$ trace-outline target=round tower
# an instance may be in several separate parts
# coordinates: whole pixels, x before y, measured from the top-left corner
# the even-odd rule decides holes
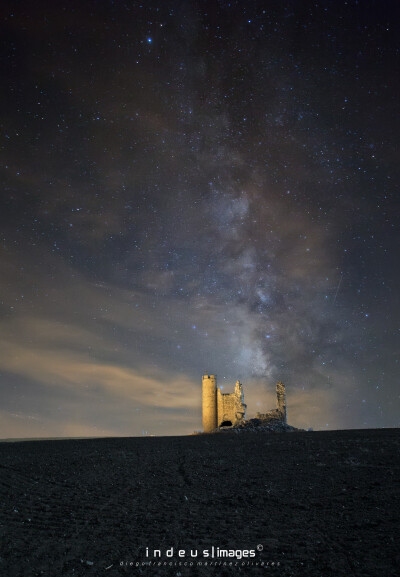
[[[203,426],[204,433],[210,432],[217,428],[217,402],[216,375],[209,375],[207,374],[202,377],[202,404]]]

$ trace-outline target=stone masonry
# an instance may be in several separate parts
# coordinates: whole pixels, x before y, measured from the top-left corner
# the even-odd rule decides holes
[[[276,404],[276,409],[271,410],[266,413],[257,413],[255,418],[265,421],[280,421],[286,424],[287,422],[286,401],[286,397],[285,386],[282,382],[278,382],[276,386],[276,393],[277,397]]]
[[[244,402],[243,385],[238,381],[236,383],[234,393],[222,393],[220,388],[217,387],[217,379],[216,375],[205,374],[202,379],[202,399],[203,427],[204,432],[211,432],[216,430],[221,427],[226,427],[242,425],[245,421],[246,413],[246,405]],[[287,423],[285,386],[282,382],[278,382],[276,386],[277,402],[276,408],[266,413],[257,413],[255,418],[261,420],[265,423],[274,422]]]
[[[243,388],[241,383],[237,380],[234,393],[223,393],[217,386],[217,379],[215,375],[211,375],[205,374],[202,379],[203,389],[203,428],[204,432],[210,432],[222,426],[234,426],[244,422],[246,411],[246,406],[244,402]]]

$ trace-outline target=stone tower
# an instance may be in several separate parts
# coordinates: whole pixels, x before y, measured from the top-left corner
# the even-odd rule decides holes
[[[286,405],[286,397],[285,386],[282,382],[278,382],[276,386],[277,402],[277,411],[281,416],[282,421],[285,423],[287,422]]]
[[[217,428],[217,400],[216,377],[215,375],[209,375],[207,374],[202,377],[202,399],[203,421],[203,429],[205,433],[211,432]]]
[[[235,426],[245,421],[246,406],[244,400],[242,384],[238,381],[236,383],[234,393],[222,393],[221,389],[217,386],[217,376],[207,374],[202,377],[203,417],[203,428],[204,432],[209,433],[220,427]]]

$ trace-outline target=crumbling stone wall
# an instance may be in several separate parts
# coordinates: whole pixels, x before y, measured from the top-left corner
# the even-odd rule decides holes
[[[255,418],[265,421],[274,421],[278,420],[286,424],[287,423],[286,400],[286,395],[285,386],[282,382],[278,382],[276,386],[276,393],[277,397],[276,404],[276,409],[269,411],[266,413],[257,413]]]
[[[278,382],[276,386],[277,402],[277,411],[280,413],[281,419],[285,424],[287,422],[286,401],[286,395],[285,386],[282,382]]]
[[[236,383],[234,393],[222,393],[217,386],[217,376],[207,374],[203,376],[203,386],[202,390],[203,402],[203,431],[209,433],[222,426],[236,426],[245,423],[247,405],[244,402],[243,386],[238,380]],[[282,382],[278,382],[276,386],[276,392],[277,398],[276,405],[276,409],[263,413],[256,413],[256,419],[262,420],[267,424],[271,422],[287,423],[285,386]]]
[[[235,387],[235,391],[232,393],[222,393],[220,389],[217,389],[217,404],[218,426],[231,423],[232,426],[237,425],[244,421],[245,417],[246,407],[244,403],[244,398],[242,384],[237,380]]]
[[[225,394],[217,387],[217,380],[216,375],[205,374],[202,380],[202,392],[203,402],[202,406],[203,412],[203,428],[204,432],[211,432],[222,425],[230,424],[234,426],[243,422],[245,418],[246,406],[244,402],[244,398],[242,384],[237,380],[234,392]]]

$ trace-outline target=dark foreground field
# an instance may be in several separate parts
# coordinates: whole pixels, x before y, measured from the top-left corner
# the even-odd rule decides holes
[[[44,575],[51,577],[88,575],[211,576],[250,575],[348,577],[355,576],[388,577],[400,574],[399,516],[400,458],[400,430],[385,430],[291,433],[232,433],[183,437],[39,441],[0,444],[0,574],[8,577]],[[226,551],[235,557],[218,557],[218,548]],[[154,549],[161,551],[161,561],[152,554]],[[142,565],[151,560],[152,567]]]

